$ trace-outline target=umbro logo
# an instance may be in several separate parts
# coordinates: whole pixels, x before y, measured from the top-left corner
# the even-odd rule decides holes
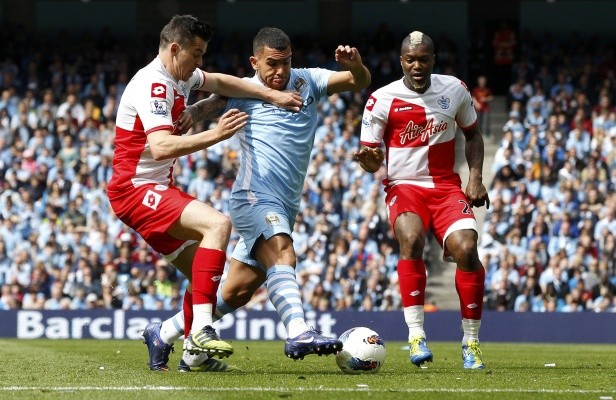
[[[470,303],[472,304],[468,304],[467,307],[467,308],[472,309],[476,308],[479,306],[475,303]]]
[[[410,293],[410,295],[414,297],[418,296],[422,293],[421,292],[420,290],[416,290]]]
[[[210,279],[214,282],[217,282],[221,280],[221,275],[217,275],[219,276],[214,276]]]

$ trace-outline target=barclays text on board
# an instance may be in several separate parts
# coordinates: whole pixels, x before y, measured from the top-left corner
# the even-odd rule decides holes
[[[150,314],[136,313],[117,310],[106,313],[70,312],[63,313],[59,312],[51,313],[40,311],[24,311],[16,312],[15,337],[22,339],[36,339],[40,338],[59,339],[80,339],[84,338],[103,339],[140,339],[144,328],[149,322],[154,322],[166,318],[166,314],[160,313]],[[286,338],[286,332],[276,313],[267,313],[258,316],[248,317],[248,313],[241,310],[232,315],[227,315],[214,325],[222,336],[239,340],[280,340]],[[327,335],[334,336],[343,333],[334,331],[335,319],[328,313],[317,314],[309,311],[306,315],[308,324],[317,328]]]
[[[111,315],[94,317],[86,315],[78,316],[54,316],[48,317],[41,311],[21,311],[17,313],[16,337],[22,339],[35,339],[39,338],[60,339],[80,339],[84,338],[105,339],[137,339],[141,337],[144,327],[151,321],[147,318],[140,317],[126,318],[124,311],[116,310]]]

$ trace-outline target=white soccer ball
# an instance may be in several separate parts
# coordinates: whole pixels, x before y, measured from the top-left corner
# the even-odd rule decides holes
[[[344,373],[351,374],[356,374],[375,373],[381,368],[384,363],[386,355],[386,350],[384,342],[377,332],[366,327],[355,327],[344,332],[339,338],[343,344],[343,350],[336,354],[336,363]]]

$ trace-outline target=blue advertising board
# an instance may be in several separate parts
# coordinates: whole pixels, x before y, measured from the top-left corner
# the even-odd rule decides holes
[[[38,311],[34,310],[0,311],[0,337],[27,339],[47,338],[52,339],[79,339],[83,338],[106,339],[140,339],[144,327],[148,322],[164,320],[174,314],[168,311],[130,311],[97,309],[86,311]],[[484,312],[480,336],[482,341],[503,342],[595,343],[616,343],[616,315],[612,313],[536,313]],[[306,313],[308,324],[328,335],[336,336],[353,327],[366,326],[378,332],[385,340],[407,341],[407,331],[402,312],[367,312],[345,311],[339,312]],[[222,337],[229,340],[281,340],[286,338],[286,332],[275,311],[248,311],[240,310],[226,316],[215,324]],[[460,313],[453,311],[439,311],[425,314],[425,328],[430,341],[456,341],[461,340]]]

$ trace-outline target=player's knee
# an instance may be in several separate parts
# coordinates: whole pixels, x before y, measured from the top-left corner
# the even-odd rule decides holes
[[[425,238],[415,235],[408,234],[410,235],[403,235],[399,236],[399,240],[400,250],[401,255],[415,259],[422,257],[425,243]]]
[[[476,258],[478,258],[477,248],[477,244],[476,241],[471,238],[464,238],[466,239],[460,241],[459,244],[459,250],[463,255],[469,259]]]
[[[255,250],[256,258],[268,268],[274,265],[288,265],[295,267],[297,258],[290,235],[278,234],[267,240],[261,238],[256,245]]]
[[[459,266],[466,270],[472,270],[477,268],[476,266],[481,264],[478,256],[476,243],[472,240],[461,240],[456,242],[454,246],[449,247],[451,253],[453,257],[456,261]]]
[[[293,247],[292,242],[289,241],[289,243],[280,249],[278,260],[278,264],[289,265],[295,267],[297,257],[295,251]]]
[[[212,217],[208,217],[208,222],[209,230],[208,234],[214,234],[219,237],[229,237],[232,229],[232,225],[229,217],[221,213],[217,213],[217,215]]]

